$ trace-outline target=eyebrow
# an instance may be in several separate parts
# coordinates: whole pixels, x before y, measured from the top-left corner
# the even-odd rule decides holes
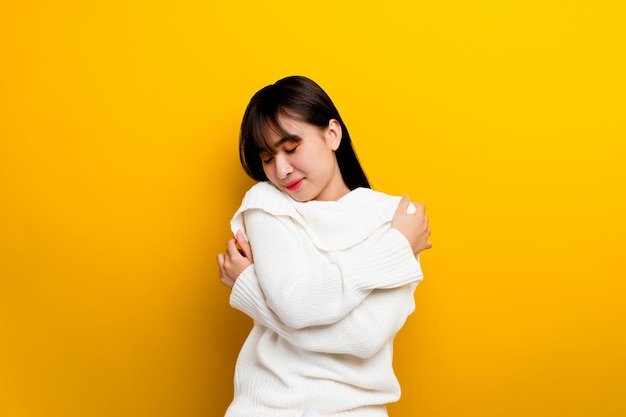
[[[276,148],[288,142],[299,142],[303,139],[297,135],[286,135],[272,145]]]

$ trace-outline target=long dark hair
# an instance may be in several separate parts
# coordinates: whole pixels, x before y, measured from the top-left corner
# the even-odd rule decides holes
[[[242,166],[248,176],[257,181],[268,181],[263,169],[260,153],[264,152],[275,153],[273,145],[268,140],[268,132],[273,131],[279,133],[283,136],[288,135],[280,126],[278,119],[280,114],[323,128],[327,127],[331,119],[338,120],[342,130],[342,138],[339,146],[335,154],[342,177],[348,188],[352,190],[359,187],[371,188],[369,182],[360,164],[353,148],[349,133],[336,107],[328,95],[317,83],[303,76],[289,76],[261,89],[252,97],[245,111],[241,125],[239,144],[239,153]]]

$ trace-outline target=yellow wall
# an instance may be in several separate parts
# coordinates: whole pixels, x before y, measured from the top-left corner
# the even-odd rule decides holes
[[[0,1],[0,417],[221,416],[231,398],[233,363],[251,322],[228,306],[228,290],[219,283],[214,259],[229,236],[228,221],[250,183],[238,166],[236,141],[239,120],[250,96],[259,88],[289,74],[309,75],[327,90],[340,109],[375,188],[395,194],[406,193],[428,205],[435,247],[422,257],[427,280],[417,290],[418,309],[396,341],[396,367],[403,386],[403,400],[389,408],[392,417],[525,416],[626,416],[626,244],[626,164],[624,10],[619,1],[410,1],[362,2],[230,1]]]

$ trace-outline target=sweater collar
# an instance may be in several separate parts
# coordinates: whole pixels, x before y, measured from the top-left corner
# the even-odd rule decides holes
[[[336,201],[318,201],[298,202],[276,188],[268,182],[261,182],[254,185],[245,195],[241,205],[231,221],[231,227],[233,231],[240,230],[245,231],[244,213],[249,210],[262,210],[274,216],[289,218],[304,230],[315,246],[322,250],[339,250],[346,249],[364,240],[382,226],[390,222],[401,197],[394,197],[366,188],[358,188],[349,192]]]

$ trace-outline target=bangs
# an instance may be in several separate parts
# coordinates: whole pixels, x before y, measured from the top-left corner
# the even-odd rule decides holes
[[[273,112],[261,114],[256,119],[249,127],[249,140],[251,152],[258,155],[262,153],[276,154],[275,140],[277,136],[279,139],[292,137],[293,136],[281,126],[278,119],[281,115],[296,120],[302,120],[298,115],[280,108]]]

